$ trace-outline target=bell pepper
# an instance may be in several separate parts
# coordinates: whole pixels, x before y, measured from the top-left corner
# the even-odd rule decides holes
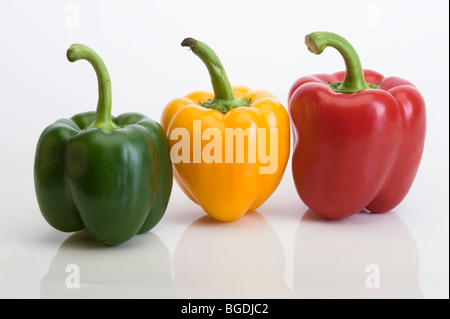
[[[170,158],[168,141],[164,131],[158,123],[138,113],[125,113],[117,117],[111,117],[111,82],[106,68],[100,57],[92,49],[80,44],[74,44],[67,50],[67,57],[69,61],[87,60],[94,68],[97,76],[99,96],[96,112],[89,112],[78,114],[69,119],[61,119],[48,126],[39,138],[35,155],[34,172],[35,189],[38,202],[42,215],[49,224],[60,231],[74,232],[85,228],[95,238],[109,245],[116,245],[126,241],[136,234],[146,232],[154,227],[161,219],[166,209],[172,188],[172,168]]]
[[[221,221],[232,221],[257,208],[265,202],[278,186],[284,173],[290,153],[290,125],[287,111],[274,95],[265,90],[253,90],[244,86],[231,87],[223,66],[214,51],[204,43],[188,37],[180,45],[190,48],[205,64],[209,72],[214,92],[196,91],[171,101],[164,110],[160,121],[169,138],[175,179],[186,195],[212,217]]]
[[[312,53],[321,54],[327,46],[334,47],[343,57],[347,71],[330,74],[321,74],[302,77],[294,83],[289,93],[289,110],[294,132],[294,147],[292,161],[293,178],[298,193],[302,201],[314,211],[325,218],[336,219],[352,215],[366,209],[372,212],[386,212],[392,210],[405,198],[416,176],[423,152],[426,129],[426,113],[424,100],[416,87],[407,81],[398,77],[385,77],[379,73],[371,70],[363,70],[357,54],[352,46],[341,36],[327,32],[315,32],[306,36],[307,47]]]

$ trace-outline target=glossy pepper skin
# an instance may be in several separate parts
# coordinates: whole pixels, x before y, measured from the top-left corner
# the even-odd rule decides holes
[[[233,221],[262,205],[276,189],[282,179],[290,153],[290,125],[287,111],[274,95],[265,90],[255,90],[242,86],[231,87],[221,63],[212,50],[206,44],[187,37],[181,45],[190,47],[194,53],[201,58],[206,65],[211,77],[214,93],[198,91],[173,100],[164,109],[161,119],[161,124],[166,131],[172,151],[179,141],[174,133],[177,128],[183,128],[189,131],[191,149],[190,160],[177,162],[172,157],[175,179],[186,195],[193,201],[202,207],[207,214],[219,221]],[[266,129],[268,142],[271,128],[277,131],[277,167],[271,172],[261,173],[261,168],[269,165],[257,157],[253,163],[246,158],[241,162],[237,161],[238,145],[234,143],[233,154],[234,162],[226,162],[225,138],[227,129],[240,128],[244,131],[248,128]],[[221,145],[221,159],[216,162],[207,162],[202,158],[195,162],[194,120],[201,124],[201,132],[196,134],[203,136],[209,130],[214,129],[220,133]],[[207,137],[198,148],[203,152],[213,138]],[[245,144],[245,154],[247,154],[249,144]]]
[[[424,99],[414,85],[407,81],[397,77],[386,77],[374,71],[362,69],[356,52],[347,41],[338,35],[326,32],[316,32],[306,36],[306,42],[310,51],[318,55],[328,46],[334,47],[343,55],[347,68],[346,72],[305,76],[296,81],[289,92],[289,110],[294,132],[294,147],[292,161],[292,172],[297,191],[303,202],[318,214],[329,219],[337,219],[352,215],[366,209],[372,212],[386,212],[396,207],[406,196],[415,178],[423,152],[426,128],[426,113]]]
[[[80,44],[74,44],[68,49],[67,56],[70,62],[84,59],[92,64],[97,74],[99,86],[99,97],[97,112],[89,112],[78,114],[69,119],[60,119],[46,128],[41,135],[38,142],[35,156],[34,173],[35,189],[39,206],[43,216],[50,225],[59,230],[67,232],[77,231],[85,228],[94,237],[108,245],[115,245],[125,242],[136,234],[148,231],[158,223],[166,210],[172,187],[172,170],[167,138],[163,129],[158,123],[138,113],[126,113],[116,117],[111,117],[111,86],[109,76],[105,66],[99,56],[89,48]]]

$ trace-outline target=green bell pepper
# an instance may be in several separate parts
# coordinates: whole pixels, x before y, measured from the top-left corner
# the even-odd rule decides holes
[[[96,112],[89,112],[78,114],[69,119],[60,119],[46,128],[39,138],[35,155],[34,172],[35,189],[39,207],[43,216],[49,224],[60,231],[71,232],[86,229],[92,236],[109,245],[115,245],[125,242],[136,234],[149,231],[160,221],[166,209],[172,188],[172,165],[170,157],[168,140],[162,127],[156,122],[139,113],[126,113],[116,117],[111,117],[111,82],[106,68],[100,57],[92,49],[80,44],[74,44],[67,50],[67,59],[72,62],[82,59],[86,60],[94,67],[98,81],[99,98]]]

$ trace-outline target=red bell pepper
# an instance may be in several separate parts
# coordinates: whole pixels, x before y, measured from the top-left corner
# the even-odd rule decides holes
[[[407,194],[415,178],[423,152],[426,128],[426,115],[424,99],[414,85],[407,81],[397,77],[385,77],[374,71],[362,69],[359,58],[352,46],[341,36],[327,32],[315,32],[306,36],[306,44],[312,53],[321,54],[328,45],[338,50],[345,60],[346,71],[329,75],[321,74],[302,77],[295,82],[289,93],[289,109],[294,132],[294,150],[292,160],[293,176],[297,191],[302,201],[315,212],[328,219],[337,219],[352,215],[364,209],[374,212],[386,212],[397,206]]]

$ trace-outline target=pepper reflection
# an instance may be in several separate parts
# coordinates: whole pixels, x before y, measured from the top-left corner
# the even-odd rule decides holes
[[[341,220],[324,220],[309,209],[301,219],[297,232],[295,242],[293,288],[297,298],[412,298],[424,298],[418,283],[419,263],[418,250],[414,240],[406,225],[398,215],[393,212],[377,214],[360,213]]]
[[[249,212],[238,220],[226,223],[217,221],[208,216],[200,218],[190,225],[183,234],[174,252],[173,262],[176,296],[180,298],[289,298],[291,293],[284,279],[285,257],[282,245],[274,230],[264,218],[264,217],[256,212]]]
[[[109,247],[96,240],[85,231],[80,231],[67,238],[62,244],[50,265],[48,272],[41,281],[41,298],[159,298],[173,298],[173,283],[171,273],[171,263],[169,251],[156,234],[150,232],[136,236],[129,241],[119,246]],[[79,281],[79,286],[77,289],[77,281]]]

